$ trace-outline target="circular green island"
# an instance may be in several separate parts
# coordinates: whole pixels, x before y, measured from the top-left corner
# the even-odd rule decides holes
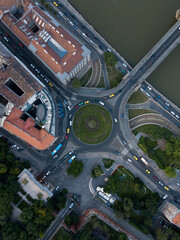
[[[90,144],[95,144],[99,143],[103,141],[107,138],[111,131],[112,127],[112,120],[110,115],[103,107],[93,104],[82,107],[82,108],[79,109],[75,115],[73,123],[73,128],[76,135],[81,141]]]

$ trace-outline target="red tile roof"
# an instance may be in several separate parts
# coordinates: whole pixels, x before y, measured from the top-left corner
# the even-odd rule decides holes
[[[172,221],[172,223],[173,223],[179,227],[180,229],[180,212],[179,215],[178,213]]]
[[[12,58],[11,57],[8,61],[8,65],[6,69],[0,72],[1,77],[0,80],[0,92],[5,98],[11,102],[17,107],[21,107],[27,102],[29,98],[35,94],[37,92],[42,89],[42,87],[23,67],[16,59]],[[5,81],[6,82],[8,78],[11,78],[19,87],[24,93],[21,97],[19,97],[5,85]]]
[[[29,118],[25,121],[21,119],[20,118],[23,112],[19,109],[14,107],[11,113],[6,119],[4,123],[3,128],[25,141],[33,146],[38,149],[43,150],[47,148],[52,145],[52,144],[55,140],[55,137],[48,133],[43,129],[39,130],[38,129],[34,127],[35,123],[34,120]]]
[[[34,7],[30,9],[25,13],[24,13],[21,19],[16,22],[13,26],[8,16],[9,13],[4,13],[3,21],[10,26],[12,31],[19,37],[24,44],[28,46],[32,43],[37,49],[36,54],[56,75],[59,71],[62,75],[65,72],[70,73],[79,63],[83,59],[82,54],[84,50],[82,48],[82,44],[76,40],[73,36],[60,26],[58,27],[51,22],[51,18],[42,11],[42,10],[29,0],[25,0],[26,5],[31,2]],[[45,29],[57,43],[63,47],[67,52],[62,58],[39,36],[39,32],[43,29]],[[27,25],[31,20],[37,25],[39,29],[37,33],[33,33]],[[37,40],[29,39],[30,35],[26,35],[29,31],[34,38],[37,38]],[[24,25],[27,30],[23,32],[19,27],[23,27]],[[45,48],[42,44],[46,45]],[[38,16],[38,22],[36,20]],[[62,33],[63,37],[60,35]],[[46,49],[47,53],[44,51]],[[39,44],[38,46],[37,41]]]

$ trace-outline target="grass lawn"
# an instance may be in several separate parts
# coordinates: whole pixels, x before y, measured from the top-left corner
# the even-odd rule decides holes
[[[115,66],[108,66],[107,64],[106,68],[107,66],[107,70],[109,79],[110,87],[112,88],[117,86],[121,81],[123,77],[123,74],[119,72],[121,71],[117,70]]]
[[[109,134],[110,134],[112,127],[112,120],[110,115],[104,108],[94,104],[90,104],[90,105],[80,108],[75,115],[75,116],[73,124],[73,128],[76,135],[81,141],[91,144],[95,144],[101,142],[106,139]]]
[[[92,68],[90,68],[86,73],[80,80],[82,85],[80,86],[84,87],[86,85],[90,78],[92,73]]]
[[[137,91],[133,93],[130,97],[128,101],[128,104],[135,104],[142,103],[148,101],[148,98],[139,90],[137,90]]]
[[[153,124],[147,124],[149,125],[144,125],[137,128],[133,130],[134,135],[136,135],[140,132],[142,132],[150,136],[150,137],[154,137],[152,135],[153,132],[160,132],[160,131],[165,135],[172,135],[172,133],[167,129],[163,127]]]
[[[101,77],[99,83],[98,82],[97,88],[104,88],[105,87],[104,78],[102,75],[102,74],[101,72]]]
[[[152,110],[144,109],[129,109],[128,111],[129,119],[131,119],[142,114],[151,113],[158,113]]]

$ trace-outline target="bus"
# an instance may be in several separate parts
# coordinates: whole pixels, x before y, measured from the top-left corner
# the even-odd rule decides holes
[[[141,161],[147,166],[149,166],[149,163],[142,157],[141,156]]]
[[[76,156],[77,155],[73,155],[69,160],[68,162],[71,163],[73,159],[74,160]]]
[[[51,154],[54,155],[62,146],[62,144],[59,144],[53,151]]]

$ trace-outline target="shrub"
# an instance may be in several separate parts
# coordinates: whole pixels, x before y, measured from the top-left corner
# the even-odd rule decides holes
[[[114,161],[114,160],[103,158],[102,161],[103,162],[106,169],[108,169],[113,165]]]
[[[96,178],[100,176],[104,173],[100,165],[96,165],[98,166],[96,167],[92,170],[92,172],[91,176],[94,178]]]

